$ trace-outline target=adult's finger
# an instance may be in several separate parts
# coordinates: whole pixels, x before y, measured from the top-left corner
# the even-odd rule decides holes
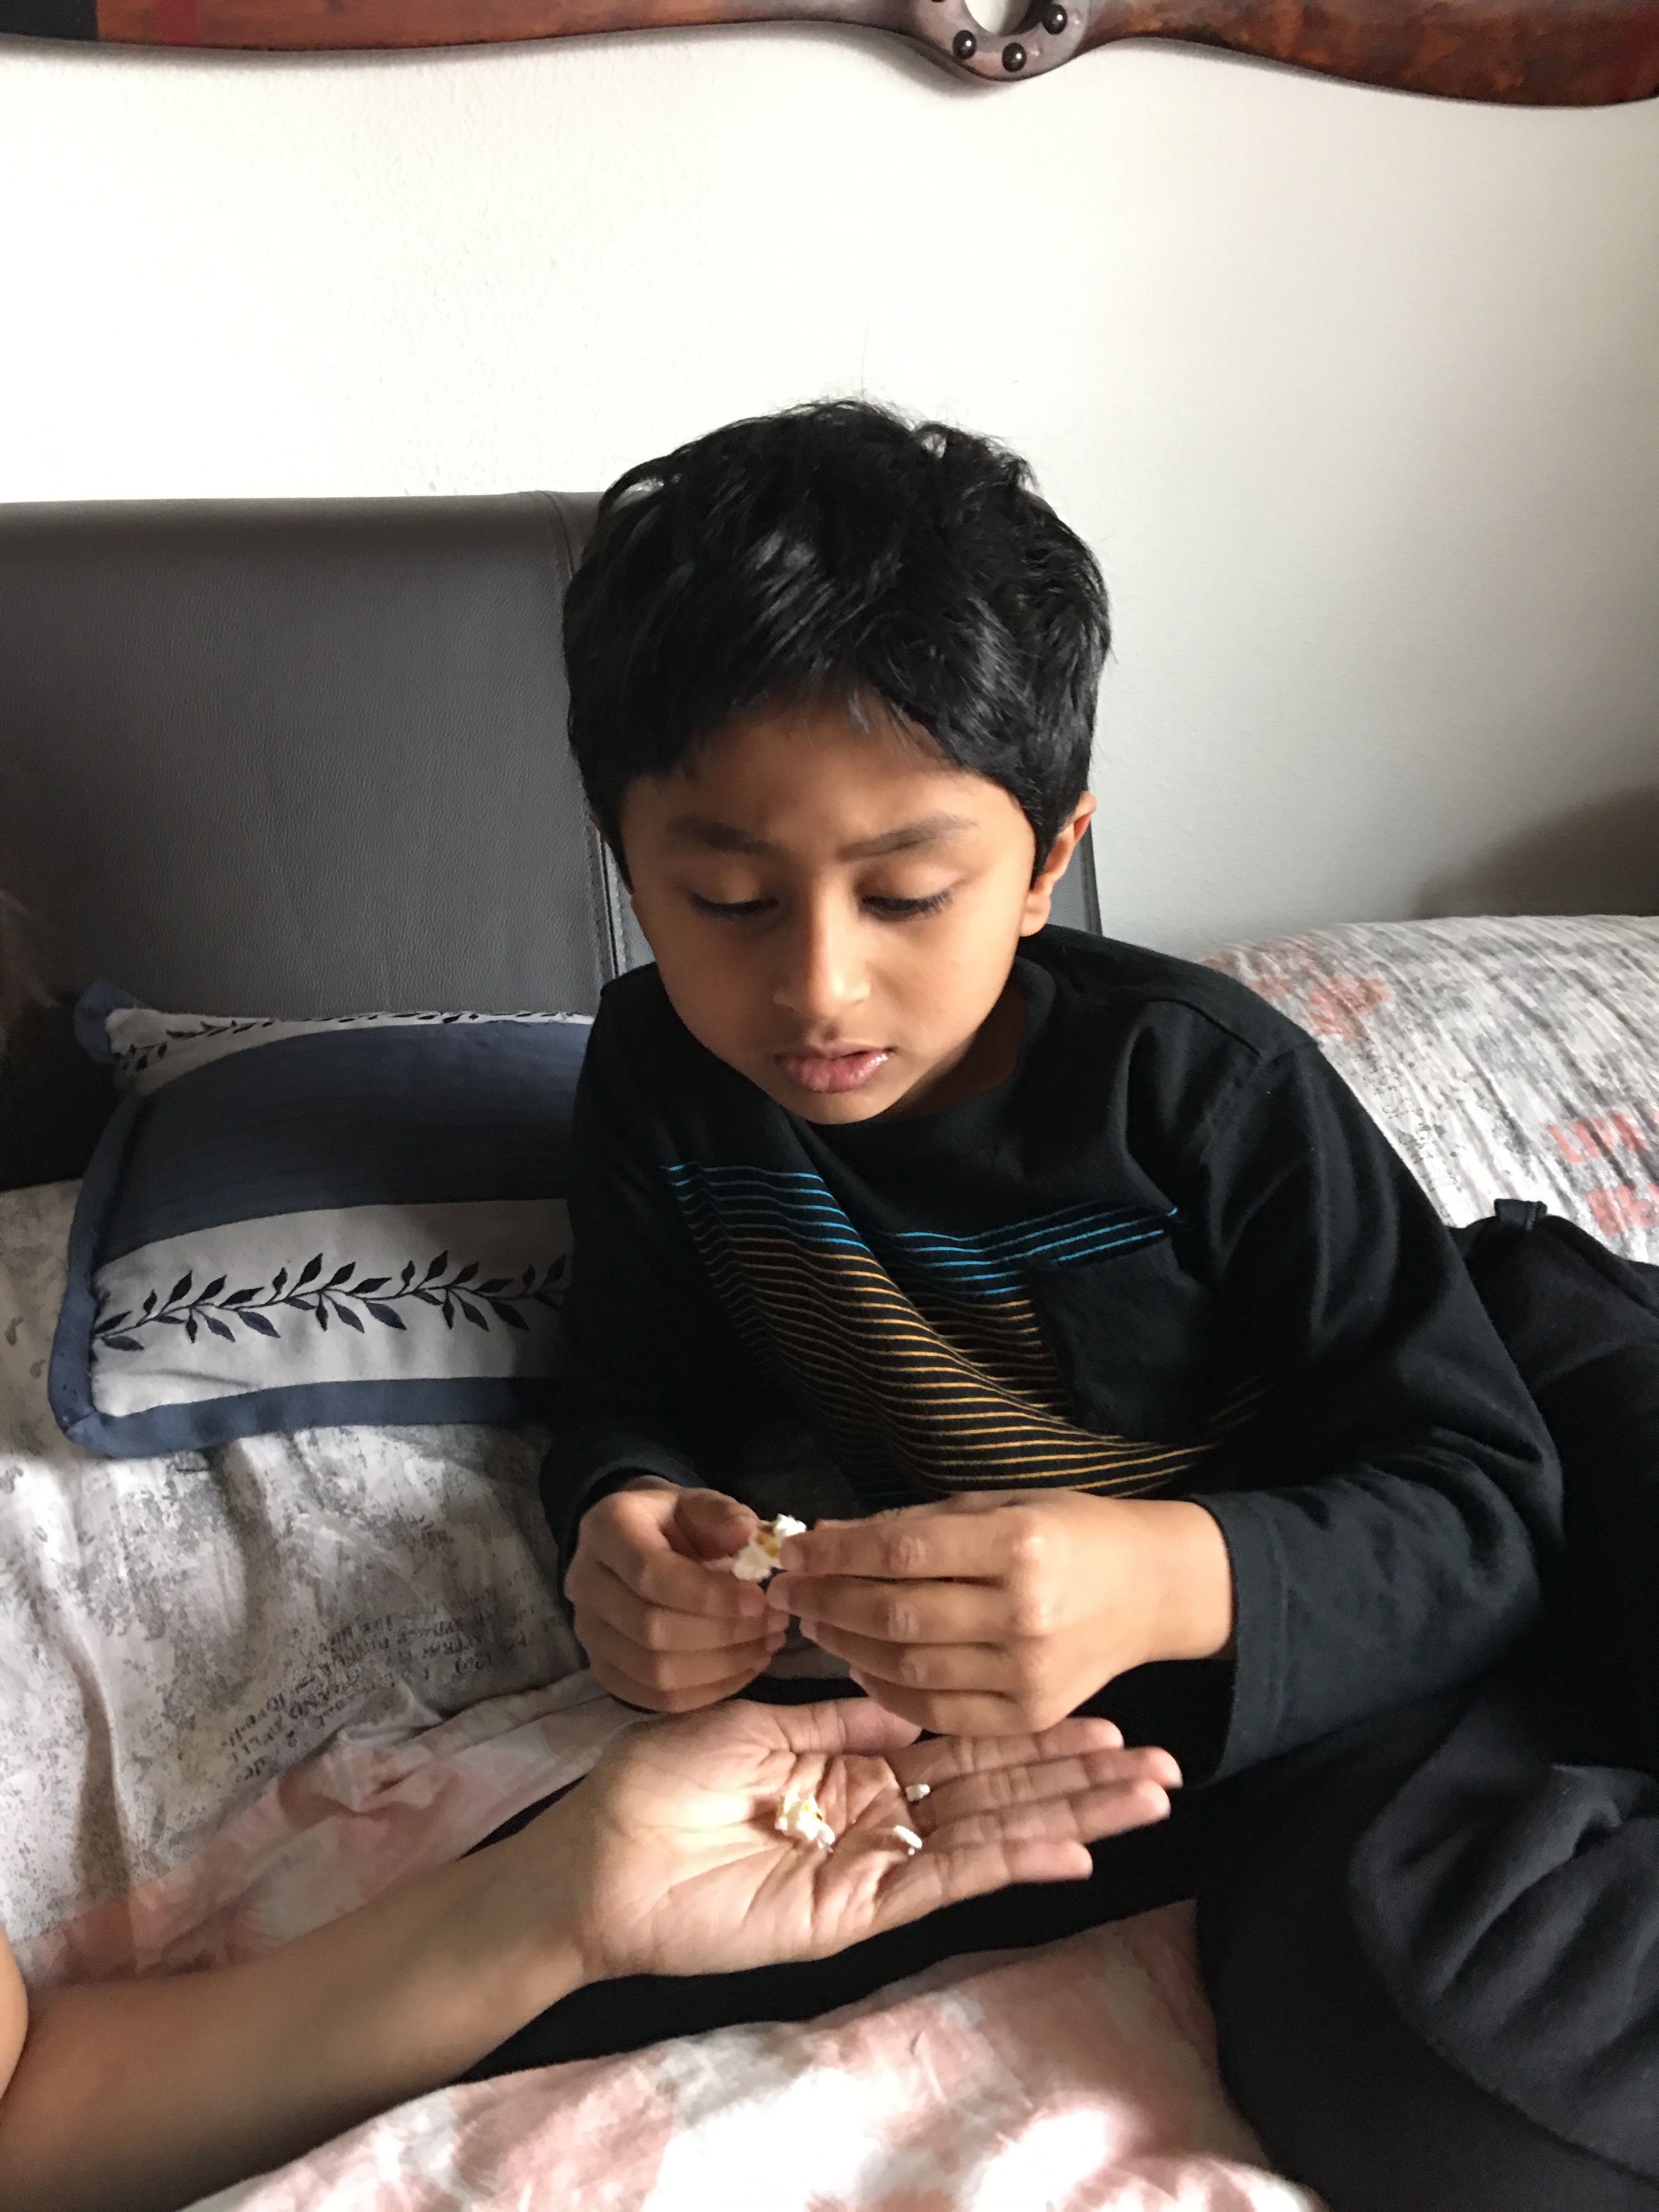
[[[685,1652],[653,1650],[635,1643],[602,1619],[577,1613],[576,1632],[597,1673],[616,1673],[653,1690],[707,1691],[734,1680],[746,1684],[769,1663],[777,1646],[769,1639],[727,1645],[711,1650]]]
[[[581,1541],[638,1596],[653,1604],[702,1617],[754,1621],[764,1620],[769,1612],[761,1591],[720,1569],[680,1554],[672,1548],[659,1519],[650,1512],[659,1493],[623,1492],[604,1502],[616,1510],[601,1518],[597,1509],[584,1520]]]
[[[847,1941],[898,1927],[948,1905],[993,1892],[1013,1883],[1037,1883],[1086,1879],[1094,1869],[1087,1846],[1078,1842],[1027,1840],[965,1842],[954,1850],[929,1847],[906,1858],[896,1859],[874,1893],[868,1923],[848,1934]]]
[[[797,1706],[775,1706],[748,1702],[731,1707],[720,1717],[722,1726],[742,1728],[750,1738],[799,1755],[820,1753],[830,1756],[901,1753],[916,1743],[918,1727],[866,1698],[842,1698]]]
[[[787,1537],[780,1549],[782,1570],[789,1576],[848,1576],[880,1580],[993,1579],[1007,1571],[1040,1538],[1036,1516],[1000,1492],[994,1502],[985,1500],[982,1510],[966,1510],[945,1504],[908,1508],[855,1522],[821,1522],[803,1534]]]
[[[986,1843],[1009,1845],[1028,1841],[1091,1843],[1167,1819],[1171,1809],[1168,1791],[1149,1778],[1113,1783],[1089,1790],[966,1815],[937,1828],[930,1842],[945,1851]]]
[[[902,1779],[938,1783],[963,1774],[983,1772],[1012,1765],[1073,1757],[1121,1747],[1123,1740],[1118,1725],[1103,1717],[1070,1715],[1050,1728],[1023,1738],[939,1738],[918,1744],[904,1757]]]
[[[763,1613],[735,1618],[729,1615],[700,1615],[654,1605],[634,1593],[613,1570],[596,1557],[579,1577],[574,1566],[567,1582],[569,1595],[580,1613],[603,1619],[637,1646],[647,1650],[690,1652],[728,1649],[736,1642],[779,1636]]]
[[[1014,1765],[933,1786],[917,1808],[915,1826],[945,1831],[964,1820],[991,1819],[1012,1823],[1020,1814],[1065,1802],[1081,1802],[1101,1792],[1147,1786],[1167,1793],[1180,1785],[1179,1770],[1167,1754],[1152,1749],[1094,1753],[1079,1759],[1048,1760],[1024,1765]]]

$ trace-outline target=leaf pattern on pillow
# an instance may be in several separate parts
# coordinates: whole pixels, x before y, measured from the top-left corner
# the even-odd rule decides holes
[[[155,1066],[167,1056],[170,1045],[240,1037],[258,1030],[296,1034],[364,1029],[381,1025],[401,1027],[506,1022],[586,1021],[586,1018],[520,1012],[505,1015],[465,1012],[389,1012],[324,1018],[305,1021],[267,1018],[161,1017],[146,1008],[120,1009],[107,1018],[106,1030],[114,1065],[128,1082]],[[137,1016],[139,1025],[138,1041],[125,1041],[125,1032]],[[164,1022],[158,1036],[152,1032],[157,1020]]]
[[[395,1284],[390,1275],[363,1276],[353,1282],[359,1263],[344,1261],[322,1280],[325,1255],[315,1254],[291,1278],[288,1267],[278,1267],[270,1281],[227,1291],[228,1275],[220,1274],[196,1290],[193,1270],[185,1272],[163,1297],[151,1289],[138,1306],[99,1315],[91,1334],[98,1348],[123,1353],[143,1351],[143,1333],[163,1326],[182,1328],[191,1343],[204,1328],[216,1337],[234,1341],[238,1325],[251,1335],[281,1338],[277,1317],[306,1316],[325,1332],[331,1322],[363,1334],[366,1317],[384,1328],[403,1332],[408,1324],[398,1307],[418,1304],[439,1313],[452,1330],[458,1317],[486,1332],[495,1325],[524,1332],[531,1327],[521,1309],[529,1304],[557,1310],[566,1286],[568,1255],[526,1267],[520,1274],[480,1278],[481,1264],[477,1259],[453,1267],[447,1250],[438,1253],[418,1274],[416,1261],[407,1261]]]
[[[143,1072],[166,1055],[170,1043],[211,1036],[236,1036],[274,1026],[274,1018],[252,1018],[203,1019],[184,1027],[168,1027],[158,1041],[137,1048],[118,1049],[114,1054],[116,1064],[131,1076]]]

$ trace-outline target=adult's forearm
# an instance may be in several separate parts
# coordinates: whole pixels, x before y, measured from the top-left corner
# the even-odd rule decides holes
[[[0,2106],[0,2203],[16,2212],[170,2212],[219,2187],[283,2163],[394,2104],[447,2083],[583,1978],[561,1898],[548,1892],[546,1869],[559,1859],[543,1844],[533,1861],[514,1851],[515,1838],[403,1887],[255,1961],[177,1976],[54,1990],[35,2000],[22,2054]]]

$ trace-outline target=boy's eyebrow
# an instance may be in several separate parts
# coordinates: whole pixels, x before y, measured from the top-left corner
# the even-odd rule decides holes
[[[923,846],[975,825],[968,817],[938,811],[866,840],[859,841],[841,848],[836,858],[844,860],[872,859]],[[715,851],[748,855],[765,854],[775,849],[767,840],[710,817],[685,813],[672,817],[666,825],[666,835],[676,842],[697,844]]]

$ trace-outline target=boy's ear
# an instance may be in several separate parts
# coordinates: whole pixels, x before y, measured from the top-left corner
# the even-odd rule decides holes
[[[1030,935],[1046,926],[1050,917],[1054,892],[1096,811],[1097,804],[1092,793],[1085,792],[1059,830],[1028,891],[1019,934]]]

